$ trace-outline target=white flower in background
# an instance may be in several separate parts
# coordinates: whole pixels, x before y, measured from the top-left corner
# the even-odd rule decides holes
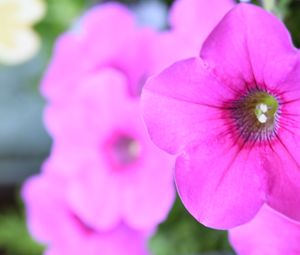
[[[32,29],[32,25],[39,21],[45,15],[45,4],[43,0],[0,0],[0,63],[3,64],[12,65],[21,63],[33,57],[39,49],[40,44],[40,40],[37,34]]]

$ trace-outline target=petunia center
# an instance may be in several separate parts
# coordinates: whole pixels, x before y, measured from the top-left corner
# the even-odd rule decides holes
[[[120,136],[113,144],[113,153],[116,161],[120,163],[122,165],[127,165],[132,163],[138,159],[140,155],[140,145],[137,140],[134,139],[128,136]]]
[[[258,97],[258,102],[255,107],[255,114],[257,118],[258,121],[263,124],[267,123],[269,121],[273,122],[275,118],[277,113],[278,107],[278,101],[272,96],[268,94],[264,93],[261,94],[263,95],[257,95]]]
[[[276,97],[268,93],[269,92],[255,90],[247,93],[247,94],[234,102],[232,109],[232,115],[238,128],[241,137],[247,140],[265,140],[269,139],[275,135],[277,130],[278,122],[279,107],[279,103]]]

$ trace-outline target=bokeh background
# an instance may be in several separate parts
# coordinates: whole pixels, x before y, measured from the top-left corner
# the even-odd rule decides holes
[[[38,172],[42,163],[50,152],[51,140],[43,126],[43,113],[44,101],[39,92],[39,83],[50,59],[54,43],[59,34],[73,26],[85,10],[100,2],[95,0],[46,0],[47,9],[46,14],[42,20],[34,26],[42,41],[40,51],[34,57],[22,64],[6,66],[0,63],[0,255],[40,255],[43,251],[43,247],[33,241],[26,228],[22,201],[19,197],[20,186],[27,177]],[[210,254],[233,254],[227,240],[226,232],[207,229],[195,221],[184,209],[178,198],[167,221],[160,226],[159,230],[149,243],[154,255],[177,255]],[[137,10],[140,15],[141,22],[151,22],[155,25],[164,21],[167,9],[171,4],[173,0],[139,0],[133,1],[127,0],[122,2]],[[293,40],[296,46],[300,46],[300,0],[277,0],[277,10],[292,33]]]

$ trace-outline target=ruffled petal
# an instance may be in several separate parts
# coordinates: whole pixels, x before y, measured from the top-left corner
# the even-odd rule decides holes
[[[265,190],[265,174],[261,168],[261,156],[259,151],[255,148],[240,148],[236,146],[225,136],[223,136],[199,145],[198,147],[192,148],[178,158],[176,165],[176,183],[180,197],[188,211],[201,223],[209,227],[220,229],[228,229],[242,224],[253,218],[264,202]]]
[[[82,164],[81,170],[77,173],[69,177],[70,179],[68,194],[68,198],[70,202],[70,205],[74,212],[89,226],[100,231],[106,231],[116,226],[121,221],[121,212],[120,203],[122,190],[119,184],[115,179],[110,177],[105,174],[106,169],[103,169],[107,166],[97,163],[94,159],[94,163],[90,161]]]
[[[45,122],[48,129],[57,142],[61,142],[70,143],[74,146],[78,145],[94,145],[98,142],[96,137],[108,135],[114,131],[118,123],[126,123],[124,111],[126,112],[126,109],[136,107],[138,100],[130,97],[129,94],[126,77],[120,72],[111,68],[104,68],[96,75],[92,75],[86,76],[84,80],[80,82],[80,87],[71,93],[62,102],[49,104],[45,112]]]
[[[84,50],[81,44],[81,40],[79,35],[74,34],[70,33],[67,33],[62,36],[60,36],[55,45],[52,58],[48,69],[43,78],[41,86],[41,91],[44,97],[48,99],[55,100],[65,100],[65,95],[74,90],[78,87],[78,83],[82,82],[82,78],[86,75],[91,66],[89,62],[83,55]]]
[[[83,231],[77,223],[68,208],[64,193],[66,185],[66,181],[54,174],[47,174],[49,173],[29,179],[22,188],[22,197],[26,205],[27,222],[31,233],[35,239],[44,244],[52,244],[59,243],[67,237],[71,239]]]
[[[82,28],[84,32],[84,39],[85,49],[83,53],[91,62],[95,63],[95,69],[105,65],[113,67],[122,71],[128,78],[130,89],[133,95],[138,95],[144,82],[146,77],[149,75],[148,70],[152,56],[150,57],[151,45],[156,42],[152,41],[155,37],[154,31],[150,28],[146,28],[138,27],[133,14],[128,9],[121,5],[116,3],[108,3],[95,8],[86,15],[82,23]],[[92,40],[93,44],[90,43]]]
[[[101,254],[110,255],[149,255],[149,252],[147,250],[147,240],[148,234],[142,231],[136,231],[120,223],[116,228],[113,228],[108,231],[95,233],[90,235],[86,238],[67,240],[71,238],[66,238],[63,243],[51,247],[47,250],[45,255],[59,255],[63,254],[82,255],[82,254],[89,255]]]
[[[137,231],[127,226],[120,224],[115,228],[110,231],[98,234],[97,236],[94,236],[90,243],[91,253],[88,253],[88,255],[100,254],[111,255],[128,255],[126,254],[135,255],[149,255],[149,251],[147,249],[147,241],[148,235],[147,231]]]
[[[292,43],[290,35],[285,27],[276,17],[260,8],[249,4],[239,4],[228,13],[210,35],[204,43],[200,55],[214,70],[217,75],[228,85],[240,81],[261,85],[276,85],[286,78],[289,72],[292,70],[297,59],[297,52]]]

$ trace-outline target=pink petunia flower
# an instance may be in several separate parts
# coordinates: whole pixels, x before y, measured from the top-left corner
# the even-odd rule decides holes
[[[230,241],[235,250],[241,255],[280,255],[284,254],[289,255],[296,255],[300,254],[300,223],[298,222],[292,221],[273,210],[267,206],[263,206],[253,220],[243,225],[229,231],[229,235]]]
[[[60,176],[47,173],[28,179],[22,190],[22,195],[26,205],[27,218],[29,229],[35,239],[48,246],[45,254],[50,255],[60,255],[64,254],[73,255],[93,255],[97,254],[102,255],[145,255],[149,254],[147,250],[147,240],[150,233],[145,231],[140,231],[134,230],[122,223],[108,231],[99,231],[83,221],[71,208],[65,195],[68,181]]]
[[[67,34],[61,37],[53,60],[42,86],[43,92],[50,102],[46,109],[45,118],[46,125],[54,140],[54,144],[50,158],[53,165],[50,169],[68,177],[69,182],[67,192],[71,207],[86,222],[98,230],[109,229],[117,225],[122,221],[134,228],[141,229],[153,228],[165,219],[173,203],[175,195],[172,170],[174,162],[173,158],[153,144],[148,135],[141,117],[139,106],[138,88],[146,77],[151,65],[150,50],[151,41],[148,36],[150,30],[137,27],[131,13],[123,6],[113,3],[100,6],[86,14],[82,21],[79,34]]]
[[[204,43],[198,58],[184,60],[175,64],[150,80],[143,89],[142,102],[144,117],[153,141],[161,148],[172,154],[179,154],[176,163],[176,182],[181,199],[190,213],[204,225],[216,228],[225,229],[239,225],[252,219],[264,203],[293,219],[300,220],[300,174],[298,149],[299,145],[299,116],[300,66],[298,50],[293,47],[289,33],[278,19],[260,8],[247,4],[240,4],[230,11],[213,31]]]
[[[166,153],[157,148],[151,141],[143,124],[139,109],[139,98],[129,96],[127,78],[120,72],[113,69],[103,69],[97,73],[86,76],[78,86],[77,90],[72,93],[60,104],[49,104],[46,113],[46,124],[55,140],[50,160],[54,166],[49,170],[68,176],[69,181],[68,188],[68,197],[71,206],[85,222],[98,229],[107,229],[120,223],[120,219],[136,229],[152,228],[164,220],[173,203],[174,198],[173,169],[174,160]]]
[[[114,68],[123,72],[127,77],[131,94],[137,96],[140,92],[140,87],[148,74],[149,67],[152,65],[151,52],[150,48],[154,37],[154,29],[147,27],[141,27],[136,23],[134,15],[123,5],[116,3],[105,3],[97,6],[88,11],[79,22],[75,31],[72,30],[62,35],[56,44],[52,60],[43,80],[41,88],[43,95],[50,101],[62,100],[70,91],[76,89],[77,84],[79,84],[83,77],[107,67]]]

